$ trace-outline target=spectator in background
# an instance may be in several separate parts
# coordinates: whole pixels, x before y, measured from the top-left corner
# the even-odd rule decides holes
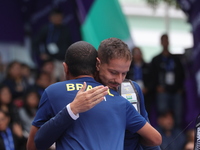
[[[12,95],[9,88],[7,88],[9,87],[5,85],[1,85],[0,88],[0,109],[1,109],[9,113],[10,117],[10,123],[13,124],[18,124],[22,123],[20,121],[18,110],[18,108],[13,104],[12,99]]]
[[[162,140],[161,149],[168,150],[182,150],[184,146],[186,139],[185,134],[183,133],[179,136],[178,136],[181,132],[180,128],[176,128],[174,125],[174,117],[173,112],[169,111],[167,111],[159,114],[157,121],[158,121],[158,126],[156,127],[157,131],[161,134],[162,138]]]
[[[138,83],[144,94],[145,93],[149,90],[146,87],[146,83],[147,83],[149,78],[148,77],[149,68],[148,64],[144,62],[142,52],[140,48],[138,47],[134,47],[132,51],[132,62],[128,73],[127,74],[126,78],[130,79]]]
[[[24,138],[22,133],[19,126],[19,128],[13,127],[13,125],[10,125],[10,118],[9,113],[1,109],[0,110],[0,149],[3,150],[25,150],[26,139]]]
[[[62,78],[59,79],[56,74],[55,71],[56,73],[56,67],[54,63],[53,59],[48,59],[44,61],[43,62],[41,65],[40,71],[43,72],[45,72],[49,74],[51,78],[51,83],[54,83],[58,81],[62,80]],[[62,76],[64,77],[64,73]]]
[[[62,67],[62,63],[64,60],[65,52],[68,47],[71,43],[71,40],[69,32],[67,26],[63,24],[63,16],[64,18],[62,11],[56,8],[51,11],[49,17],[49,23],[43,26],[39,32],[33,40],[33,47],[32,52],[34,59],[35,57],[36,64],[39,68],[42,62],[50,58],[54,60],[56,70],[55,72],[58,78],[64,78],[61,76],[65,73]]]
[[[13,62],[9,63],[7,69],[5,78],[2,82],[2,84],[4,84],[8,86],[11,92],[13,100],[18,107],[21,107],[22,105],[22,97],[24,93],[27,89],[29,85],[28,83],[22,75],[21,64],[20,62],[16,61],[11,61]]]
[[[19,116],[22,122],[23,133],[24,137],[28,138],[28,137],[30,130],[31,125],[36,113],[38,106],[40,98],[40,95],[34,90],[30,90],[26,92],[23,99],[24,103],[23,108],[22,106],[19,110]]]
[[[39,72],[36,74],[35,83],[34,85],[29,87],[29,90],[32,89],[36,91],[41,97],[43,93],[46,87],[47,88],[51,83],[52,85],[51,79],[51,75],[49,73],[42,71],[40,72]]]
[[[0,83],[4,78],[5,76],[6,64],[2,61],[2,57],[0,53]]]
[[[33,72],[29,65],[25,64],[26,63],[21,63],[21,70],[23,78],[24,78],[29,85],[33,85],[35,81]]]
[[[151,62],[152,82],[154,86],[155,84],[156,95],[157,109],[158,113],[164,112],[170,109],[174,112],[175,118],[175,125],[177,126],[181,126],[182,122],[182,116],[183,98],[182,96],[183,92],[184,72],[184,70],[181,62],[179,58],[169,52],[169,44],[168,35],[164,33],[161,37],[162,52],[158,55],[153,58]]]
[[[149,64],[144,61],[141,49],[138,47],[134,47],[132,51],[132,60],[130,68],[126,76],[127,79],[132,79],[130,80],[137,82],[140,87],[144,95],[146,109],[150,117],[151,115],[151,111],[154,101],[153,101],[155,97],[154,96],[153,87],[150,86],[153,85],[149,83],[152,81],[151,78],[149,71]]]

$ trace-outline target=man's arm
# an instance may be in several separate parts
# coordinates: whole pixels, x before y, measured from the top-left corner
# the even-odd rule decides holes
[[[43,149],[47,148],[53,144],[63,133],[74,120],[72,118],[74,117],[70,115],[70,113],[66,107],[64,107],[56,116],[48,121],[43,125],[42,125],[37,134],[35,131],[34,137],[36,133],[36,136],[35,141],[38,149],[42,148]],[[69,107],[73,114],[76,115],[82,112],[84,112],[92,108],[103,100],[105,95],[107,95],[108,91],[108,88],[103,86],[98,86],[91,89],[87,91],[85,91],[86,87],[86,83],[84,83],[83,87],[80,89],[72,103],[70,103]],[[32,136],[31,139],[29,139],[33,142]],[[51,137],[51,139],[47,138],[50,137]]]
[[[162,138],[159,132],[148,123],[146,119],[139,114],[135,108],[131,103],[127,101],[126,116],[126,129],[132,133],[132,134],[137,133],[140,135],[141,144],[145,146],[157,146],[161,144],[162,140]]]
[[[142,92],[142,91],[139,86],[136,82],[132,81],[136,88],[136,89],[138,92],[140,99],[140,112],[143,117],[150,123],[148,116],[148,114],[146,110],[144,100],[144,96]],[[152,146],[148,147],[150,146],[145,146],[141,144],[142,149],[145,150],[160,150],[160,146]]]
[[[35,147],[34,139],[35,135],[37,132],[39,128],[32,125],[30,131],[27,143],[26,148],[28,150],[37,150],[36,145]]]
[[[48,121],[42,126],[41,127],[36,134],[35,137],[34,142],[35,140],[35,146],[36,146],[38,150],[42,149],[46,149],[50,147],[64,132],[74,121],[70,116],[68,112],[66,107],[60,111],[56,116],[52,118]],[[49,138],[50,137],[52,138]]]
[[[162,141],[162,138],[159,132],[154,128],[147,122],[146,123],[140,130],[139,129],[137,133],[141,136],[141,144],[145,146],[157,146],[161,145]]]

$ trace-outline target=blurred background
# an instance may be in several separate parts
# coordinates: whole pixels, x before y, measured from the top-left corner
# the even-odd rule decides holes
[[[163,49],[163,44],[160,37],[164,34],[167,35],[167,40],[169,53],[178,58],[183,68],[183,82],[179,85],[183,88],[181,96],[182,102],[180,107],[183,108],[181,112],[181,125],[178,127],[183,130],[195,129],[195,119],[199,113],[200,103],[200,25],[200,0],[41,0],[6,0],[1,3],[0,8],[0,77],[2,84],[9,74],[9,70],[14,62],[20,63],[21,67],[28,68],[28,73],[23,75],[29,82],[26,87],[35,85],[37,81],[37,87],[40,87],[40,95],[45,87],[52,83],[63,80],[63,76],[58,75],[60,63],[64,58],[63,54],[57,55],[58,48],[63,46],[65,50],[70,44],[79,40],[83,40],[92,44],[97,48],[101,41],[110,37],[116,37],[121,39],[128,44],[129,48],[133,52],[135,47],[139,47],[143,61],[151,66],[153,58],[161,53]],[[152,110],[157,110],[155,101],[151,101],[152,105],[147,102],[146,106],[153,126],[158,126],[158,116],[157,112]],[[21,86],[21,94],[11,101],[19,108],[25,105],[22,97],[26,94],[26,90],[23,91]],[[56,24],[60,24],[58,19],[53,19],[52,14],[61,14],[62,30],[54,31]],[[68,41],[61,41],[58,47],[53,44],[57,42],[59,37],[65,37]],[[43,81],[45,75],[49,80],[41,84],[40,79]],[[48,73],[55,75],[49,78]],[[56,63],[51,59],[56,57]],[[153,99],[156,99],[155,94],[154,92]],[[47,53],[45,48],[49,48]],[[178,78],[182,78],[180,74]],[[15,80],[19,81],[19,77]]]
[[[175,4],[171,5],[161,0],[158,4],[152,4],[147,0],[119,0],[123,11],[126,17],[134,43],[142,48],[145,60],[149,62],[153,57],[161,51],[160,39],[160,35],[164,33],[168,33],[170,42],[170,52],[176,54],[183,54],[186,48],[191,48],[193,45],[193,39],[191,30],[192,30],[190,23],[188,23],[187,19],[187,15],[179,8],[177,8]]]

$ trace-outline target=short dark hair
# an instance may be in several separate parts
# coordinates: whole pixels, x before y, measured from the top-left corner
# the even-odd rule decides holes
[[[6,117],[10,118],[11,117],[9,112],[4,110],[1,108],[0,107],[0,112],[2,112]]]
[[[38,79],[39,80],[42,76],[42,75],[46,75],[46,78],[47,76],[50,80],[51,78],[51,74],[48,73],[44,71],[37,71],[35,77],[36,83]]]
[[[65,62],[68,66],[68,68],[71,74],[76,77],[76,76],[83,75],[91,75],[95,73],[96,69],[96,64],[97,52],[95,48],[90,44],[84,41],[79,41],[74,43],[70,46],[69,47],[66,52],[65,58]]]
[[[158,118],[164,118],[168,116],[169,115],[173,116],[171,117],[174,118],[174,112],[171,110],[164,110],[166,111],[162,111],[158,113]]]
[[[121,40],[117,38],[110,38],[103,40],[100,44],[100,45],[98,49],[98,57],[101,61],[103,63],[109,63],[109,60],[113,59],[124,58],[130,61],[132,60],[132,56],[131,52],[128,47],[128,45]]]
[[[15,64],[16,66],[16,64],[20,66],[21,68],[21,62],[17,60],[13,60],[13,61],[9,63],[6,69],[6,78],[12,78],[12,76],[10,72],[10,71]]]
[[[160,38],[161,40],[162,42],[164,38],[168,38],[168,34],[164,33],[165,34],[162,34]]]
[[[53,8],[50,13],[50,15],[58,14],[63,15],[63,11],[62,13],[61,9],[57,8]]]

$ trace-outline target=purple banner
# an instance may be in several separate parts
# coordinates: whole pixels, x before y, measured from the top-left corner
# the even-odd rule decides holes
[[[5,0],[7,1],[2,1],[0,7],[0,21],[1,19],[0,28],[0,41],[3,42],[23,42],[24,32],[24,24],[21,11],[20,12],[19,6],[17,2],[18,1],[12,0]]]
[[[27,33],[33,36],[37,33],[42,26],[48,22],[48,16],[51,10],[56,7],[61,9],[63,11],[64,15],[64,24],[69,28],[71,33],[72,41],[76,41],[81,39],[80,28],[80,19],[78,14],[76,1],[72,0],[30,0],[26,1],[22,0],[5,0],[7,1],[2,1],[0,8],[1,11],[0,16],[1,21],[0,28],[0,42],[23,42],[24,40],[24,35]]]

